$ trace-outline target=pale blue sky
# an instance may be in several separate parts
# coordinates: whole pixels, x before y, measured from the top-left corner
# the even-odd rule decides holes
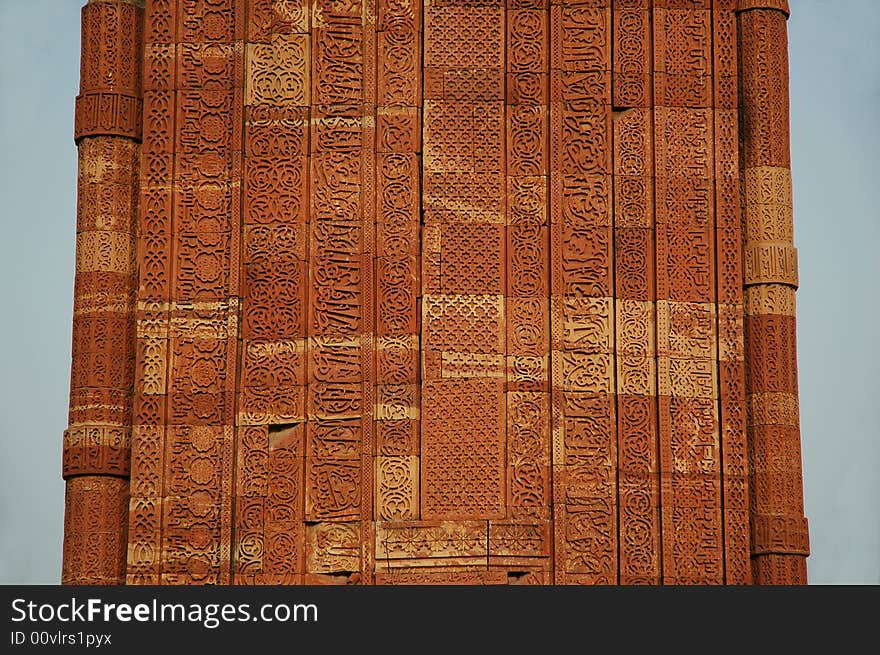
[[[792,147],[796,236],[799,251],[801,289],[798,294],[799,366],[806,512],[810,521],[812,554],[807,563],[811,583],[880,583],[880,341],[874,336],[880,325],[877,285],[880,281],[880,155],[880,3],[875,0],[791,0],[790,38]],[[61,435],[66,426],[70,365],[76,186],[76,153],[73,141],[73,101],[78,87],[80,10],[82,0],[0,0],[0,285],[3,306],[0,337],[0,583],[58,583],[60,576],[64,482],[60,479]]]

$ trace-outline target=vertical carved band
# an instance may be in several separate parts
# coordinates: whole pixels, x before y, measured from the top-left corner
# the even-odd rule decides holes
[[[550,161],[552,408],[553,433],[554,581],[558,584],[615,584],[618,580],[616,369],[615,365],[612,149],[612,26],[610,2],[551,5]]]
[[[721,584],[724,580],[721,471],[721,449],[719,428],[717,325],[715,245],[716,211],[713,76],[713,11],[708,1],[685,9],[678,3],[653,3],[654,112],[657,306],[656,310],[659,452],[662,520],[663,580],[665,584]]]
[[[613,115],[613,215],[615,262],[615,315],[618,477],[619,582],[623,584],[659,584],[661,580],[660,525],[660,494],[658,470],[657,433],[654,240],[654,189],[651,0],[625,0],[613,3],[612,100],[617,113]]]
[[[437,0],[425,5],[423,203],[422,328],[421,515],[422,519],[504,518],[506,514],[505,408],[505,299],[506,259],[504,143],[505,7],[501,0],[472,3],[461,0]]]
[[[506,322],[506,405],[507,513],[513,522],[489,524],[490,559],[500,551],[506,541],[518,534],[547,534],[540,542],[549,544],[552,507],[550,391],[550,273],[549,176],[550,57],[549,32],[550,3],[546,0],[507,0],[506,70],[507,90],[505,102],[506,124],[506,237],[507,271],[505,288]],[[552,561],[548,556],[531,562],[541,580],[550,580]]]
[[[613,37],[612,104],[618,108],[646,108],[652,106],[652,76],[651,12],[653,0],[616,0],[613,4]]]
[[[201,0],[179,3],[172,16],[177,22],[174,92],[176,109],[172,203],[167,386],[168,402],[162,518],[161,582],[172,584],[228,584],[231,580],[231,547],[237,372],[242,285],[239,279],[241,239],[243,48],[243,0]]]
[[[244,77],[243,249],[242,330],[240,346],[241,379],[237,388],[236,473],[234,533],[232,548],[234,584],[300,584],[305,567],[304,482],[306,442],[306,331],[309,217],[308,192],[311,74],[309,9],[303,1],[279,3],[259,0],[247,2]]]
[[[232,496],[240,300],[241,181],[243,65],[238,7],[235,1],[178,3],[173,0],[157,0],[148,6],[144,37],[144,130],[139,250],[140,276],[137,311],[137,373],[128,573],[127,580],[133,584],[226,584],[231,580]],[[203,35],[198,27],[203,23],[211,27]]]
[[[127,584],[159,584],[162,554],[162,500],[164,492],[165,459],[168,401],[170,302],[173,271],[171,267],[173,192],[173,162],[176,107],[175,86],[176,0],[156,0],[145,12],[142,80],[144,89],[143,136],[141,148],[137,259],[139,272],[136,312],[136,372],[133,408],[131,487]]]
[[[752,580],[749,558],[748,477],[748,458],[746,436],[745,358],[743,328],[744,302],[743,289],[742,234],[739,169],[738,53],[735,8],[736,0],[715,0],[713,7],[714,106],[715,176],[715,260],[716,268],[719,386],[720,400],[719,404],[724,545],[724,574],[726,584],[749,584]]]
[[[614,124],[614,217],[616,300],[615,328],[618,437],[619,522],[620,582],[624,584],[659,584],[661,579],[660,562],[660,495],[658,471],[657,401],[655,324],[654,239],[653,113],[651,109],[634,108],[617,115]]]
[[[308,343],[306,411],[307,423],[305,470],[305,521],[314,522],[307,530],[305,572],[310,575],[347,574],[362,570],[362,558],[371,555],[360,519],[365,506],[371,510],[371,460],[364,455],[372,433],[373,397],[372,360],[368,353],[372,346],[373,209],[374,106],[367,105],[376,92],[368,90],[373,79],[371,44],[375,39],[375,23],[363,20],[367,0],[340,3],[320,0],[311,13],[311,60],[310,93],[311,131],[309,139],[309,292],[306,331]],[[344,554],[337,557],[318,558],[320,548]]]
[[[375,463],[375,519],[381,521],[419,519],[419,426],[420,420],[419,313],[421,249],[420,244],[420,208],[421,98],[422,0],[380,0],[376,35],[378,60],[375,158],[376,174],[376,247],[375,360],[376,364],[375,415],[376,458]]]

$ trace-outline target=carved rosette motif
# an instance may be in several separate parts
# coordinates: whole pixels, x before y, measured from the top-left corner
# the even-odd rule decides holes
[[[375,317],[375,452],[374,519],[382,521],[416,520],[420,515],[420,459],[419,442],[421,411],[419,348],[421,277],[420,210],[421,206],[420,165],[422,127],[421,116],[422,79],[421,68],[423,9],[421,0],[378,0],[377,51],[375,161],[376,180]]]
[[[550,102],[550,14],[548,1],[508,2],[506,40],[506,169],[507,279],[505,291],[507,316],[506,370],[507,515],[516,518],[548,519],[552,507],[550,392],[550,230],[548,204],[550,189],[549,128]]]

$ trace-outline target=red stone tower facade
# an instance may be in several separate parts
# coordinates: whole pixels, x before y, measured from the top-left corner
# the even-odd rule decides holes
[[[70,423],[63,440],[66,499],[63,582],[78,584],[700,584],[805,583],[808,538],[803,506],[795,344],[796,252],[792,244],[786,0],[124,0],[92,0],[83,8],[81,89],[76,101],[79,188]]]

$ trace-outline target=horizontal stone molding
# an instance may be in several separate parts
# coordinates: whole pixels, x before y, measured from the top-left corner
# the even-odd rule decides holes
[[[752,541],[752,556],[774,554],[797,555],[807,556],[810,554],[807,519],[799,516],[781,515],[756,515],[753,520],[751,533]]]
[[[77,475],[108,475],[128,477],[130,468],[131,432],[130,427],[93,425],[72,427],[64,432],[63,443],[62,476],[66,478]]]
[[[735,11],[739,13],[750,10],[776,10],[785,14],[787,19],[790,15],[790,9],[788,0],[739,0]]]
[[[782,284],[798,288],[798,272],[797,249],[789,243],[781,242],[760,242],[747,245],[745,249],[744,282],[745,286],[761,284]]]
[[[749,287],[745,292],[745,315],[752,316],[770,314],[796,316],[796,289],[786,285],[778,284],[776,285],[761,285]]]
[[[140,141],[142,134],[141,116],[142,112],[142,100],[134,96],[116,93],[102,93],[83,94],[76,98],[74,139],[77,143],[85,137],[104,136],[125,137]]]
[[[793,393],[779,392],[761,392],[749,394],[747,401],[747,414],[750,426],[765,425],[799,426],[799,404],[797,395]]]

